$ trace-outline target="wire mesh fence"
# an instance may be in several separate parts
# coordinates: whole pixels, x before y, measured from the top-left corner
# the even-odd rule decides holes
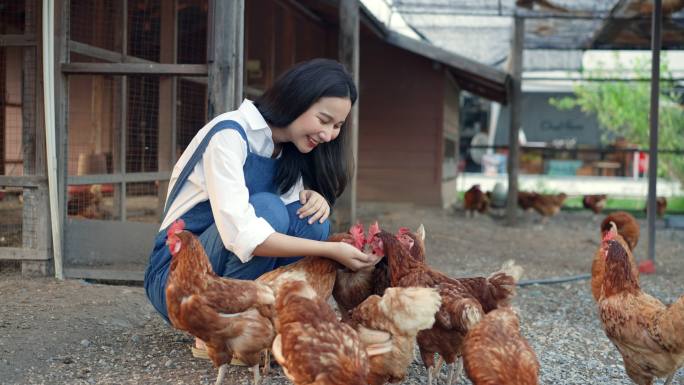
[[[4,36],[0,45],[0,175],[8,178],[0,188],[0,247],[37,247],[36,228],[39,219],[44,213],[37,207],[40,194],[35,187],[25,187],[22,178],[34,176],[37,172],[37,158],[42,147],[37,149],[39,135],[37,109],[39,95],[36,88],[38,76],[38,57],[35,44],[31,40],[36,35],[39,12],[37,0],[0,0],[0,35]]]
[[[168,183],[156,173],[169,170],[195,134],[206,122],[207,91],[206,78],[132,75],[69,75],[68,175],[72,177],[68,189],[68,216],[74,218],[139,221],[155,223],[159,221]],[[71,40],[76,42],[69,57],[72,63],[141,62],[173,62],[185,64],[206,63],[207,0],[179,0],[175,6],[175,28],[165,27],[162,35],[163,14],[169,5],[160,1],[108,1],[97,3],[75,0],[71,4],[70,26]],[[93,177],[112,183],[93,183]],[[149,177],[128,177],[146,172]],[[176,42],[170,46],[166,42],[175,36]],[[169,57],[169,49],[176,51]]]

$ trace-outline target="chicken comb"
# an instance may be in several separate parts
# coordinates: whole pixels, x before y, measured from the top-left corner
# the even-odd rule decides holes
[[[169,237],[178,233],[184,230],[185,228],[185,223],[183,219],[178,219],[170,225],[167,231],[167,237]]]
[[[369,226],[368,233],[368,239],[372,238],[375,235],[379,233],[380,233],[381,230],[377,221],[374,222],[374,223]]]
[[[397,236],[398,235],[402,235],[407,234],[411,232],[410,228],[406,227],[400,227],[398,230]]]
[[[360,222],[358,222],[358,223],[350,227],[349,232],[353,237],[362,236],[363,236],[364,230],[364,225]]]

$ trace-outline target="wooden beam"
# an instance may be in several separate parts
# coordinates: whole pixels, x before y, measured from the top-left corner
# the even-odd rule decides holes
[[[48,260],[52,258],[47,250],[41,250],[25,248],[13,247],[0,247],[0,260]]]
[[[82,185],[91,184],[127,183],[146,182],[164,180],[170,180],[171,171],[161,171],[159,172],[122,173],[102,174],[94,174],[78,176],[69,176],[67,179],[68,184]]]
[[[519,132],[521,121],[521,103],[522,93],[521,89],[522,77],[522,60],[524,41],[524,18],[517,16],[514,19],[514,31],[509,64],[510,66],[511,85],[509,94],[510,108],[509,149],[507,162],[508,182],[508,189],[506,211],[507,224],[510,226],[515,225],[517,212],[518,179],[519,157]]]
[[[359,34],[360,27],[359,0],[341,0],[339,4],[339,59],[350,72],[358,91],[359,87],[359,61],[360,57]],[[349,141],[350,148],[347,149],[351,162],[354,166],[354,170],[345,191],[338,200],[336,205],[333,225],[336,231],[343,231],[356,221],[357,179],[356,166],[358,162],[358,110],[359,100],[357,100],[351,111],[348,119]]]
[[[207,76],[207,66],[202,64],[167,64],[145,63],[66,63],[61,66],[62,72],[66,74],[97,74],[120,75],[141,75],[164,76]]]
[[[0,178],[0,186],[7,187],[11,187],[34,188],[43,187],[47,186],[47,176],[6,176],[2,175]]]
[[[157,157],[158,171],[165,171],[170,173],[174,162],[175,143],[174,139],[176,120],[176,96],[177,84],[176,77],[167,77],[160,79],[159,86],[158,125],[157,129],[158,145]],[[160,63],[175,63],[177,50],[176,43],[176,24],[177,6],[176,1],[166,1],[161,3]],[[163,180],[158,183],[156,212],[158,217],[164,214],[164,207],[168,184],[168,180]]]
[[[244,42],[244,0],[233,0],[229,1],[217,0],[210,0],[208,38],[208,116],[209,120],[221,113],[236,109],[242,100]]]
[[[10,34],[0,35],[0,47],[24,47],[37,46],[36,38],[34,33],[29,34]]]

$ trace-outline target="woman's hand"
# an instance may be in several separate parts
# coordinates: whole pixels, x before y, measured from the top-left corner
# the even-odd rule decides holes
[[[357,271],[374,265],[381,259],[373,254],[366,254],[350,244],[343,242],[331,242],[335,248],[332,255],[330,257],[353,271]]]
[[[310,190],[302,190],[299,195],[302,206],[297,211],[299,218],[302,219],[310,216],[308,223],[313,224],[317,219],[321,224],[327,219],[330,214],[330,206],[324,197],[316,191]]]

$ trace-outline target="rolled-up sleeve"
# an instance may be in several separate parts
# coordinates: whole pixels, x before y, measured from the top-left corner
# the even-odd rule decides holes
[[[275,231],[267,221],[256,216],[253,206],[249,202],[249,193],[245,183],[243,168],[247,155],[246,143],[236,130],[225,130],[213,136],[202,158],[207,190],[217,228],[225,247],[234,253],[244,263],[252,259],[254,249]]]

